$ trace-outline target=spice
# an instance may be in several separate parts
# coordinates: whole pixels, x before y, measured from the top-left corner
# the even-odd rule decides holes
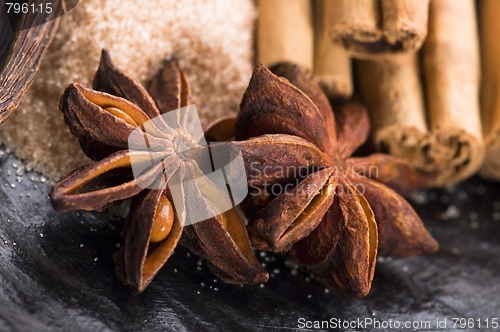
[[[190,0],[166,0],[130,1],[126,2],[118,1],[82,0],[69,12],[63,16],[58,31],[41,64],[40,69],[32,85],[25,94],[18,108],[0,129],[0,144],[4,144],[30,168],[42,173],[52,180],[57,180],[68,170],[86,165],[89,161],[79,149],[77,140],[71,135],[58,111],[58,105],[61,93],[72,81],[87,87],[91,86],[94,73],[99,64],[101,50],[105,48],[112,52],[115,63],[121,68],[125,68],[140,84],[146,84],[159,69],[164,59],[173,57],[178,59],[190,78],[193,91],[193,102],[197,107],[202,121],[212,121],[220,116],[235,115],[251,74],[253,54],[253,29],[256,11],[252,0],[208,0],[204,1]],[[20,43],[27,40],[19,37]]]
[[[121,281],[139,292],[143,291],[170,256],[179,241],[183,230],[186,238],[183,243],[194,252],[206,258],[214,272],[229,283],[264,283],[268,277],[253,254],[243,221],[239,214],[232,210],[195,224],[184,227],[186,208],[181,212],[172,208],[170,188],[166,186],[166,181],[173,179],[178,182],[187,183],[190,195],[182,195],[182,203],[184,207],[196,202],[198,209],[211,211],[212,207],[191,180],[201,174],[197,165],[176,153],[177,143],[182,141],[196,150],[198,141],[179,119],[175,127],[157,119],[162,114],[190,104],[191,92],[187,78],[174,61],[167,61],[151,84],[150,93],[115,67],[106,51],[103,51],[101,63],[94,79],[94,90],[87,89],[77,84],[71,84],[66,90],[61,100],[60,108],[71,131],[79,140],[84,153],[98,162],[77,170],[63,178],[53,187],[50,196],[54,208],[60,211],[85,210],[101,210],[118,201],[133,198],[128,221],[123,232],[126,244],[114,255],[117,275]],[[148,142],[147,148],[130,138],[135,128],[141,128],[143,132],[140,138]],[[139,175],[134,177],[132,167],[143,162],[153,164]],[[217,189],[207,181],[204,185],[217,196]]]
[[[40,11],[36,13],[32,13],[28,12],[18,18],[14,17],[14,10],[8,14],[3,7],[0,11],[0,44],[1,45],[0,55],[0,124],[2,124],[18,105],[24,93],[29,87],[34,79],[46,50],[51,43],[59,25],[59,19],[56,19],[61,13],[60,1],[56,1],[50,11]]]
[[[356,159],[350,156],[366,141],[369,130],[369,122],[365,108],[355,102],[347,103],[335,116],[325,95],[295,65],[285,64],[273,69],[289,80],[278,77],[262,66],[256,67],[242,102],[236,125],[236,136],[248,167],[249,184],[263,208],[256,213],[249,212],[252,242],[257,248],[275,251],[291,251],[299,264],[325,283],[337,286],[357,296],[365,296],[370,290],[377,254],[395,256],[419,255],[436,251],[438,246],[414,210],[399,194],[385,186],[383,182],[401,191],[410,191],[427,180],[415,171],[405,162],[394,157],[378,154]],[[293,183],[285,192],[274,196],[270,189],[274,184]],[[284,173],[283,169],[306,170],[306,175]],[[380,171],[372,175],[366,171],[374,168]]]
[[[353,92],[352,71],[351,59],[347,51],[341,46],[332,42],[327,33],[330,23],[331,16],[328,7],[332,5],[331,0],[314,0],[315,31],[314,40],[314,79],[322,88],[330,98],[350,98]]]
[[[361,60],[355,61],[355,70],[361,96],[369,109],[374,141],[377,146],[391,154],[406,160],[419,170],[429,173],[439,173],[450,166],[449,159],[444,162],[438,162],[439,158],[443,158],[443,154],[438,152],[444,148],[440,146],[438,141],[433,140],[428,128],[426,120],[426,109],[424,104],[423,89],[420,79],[417,54],[407,54],[377,61],[367,60]]]
[[[333,41],[343,47],[356,57],[370,58],[384,56],[388,54],[414,52],[420,48],[427,34],[427,27],[429,0],[359,0],[355,1],[349,0],[330,0],[327,15],[331,17],[330,35]]]
[[[422,50],[421,68],[416,54],[407,54],[375,61],[355,61],[355,68],[360,93],[370,112],[373,126],[373,135],[378,148],[407,161],[420,171],[435,174],[428,186],[443,186],[456,183],[475,174],[481,165],[485,154],[480,122],[478,96],[479,84],[479,58],[474,1],[432,0],[430,4],[429,33]],[[424,82],[421,81],[421,71],[423,71]]]
[[[500,180],[500,101],[498,97],[500,93],[500,86],[499,82],[500,74],[500,45],[498,42],[498,32],[500,28],[500,22],[497,17],[500,12],[500,2],[493,0],[485,0],[480,3],[480,15],[481,51],[482,76],[481,87],[481,108],[482,124],[486,150],[484,163],[480,172],[481,176],[490,179]]]
[[[479,100],[480,59],[475,4],[473,0],[456,1],[452,0],[432,0],[430,4],[429,25],[429,33],[422,49],[422,60],[430,131],[436,131],[435,138],[444,148],[439,152],[442,156],[439,161],[448,166],[441,176],[444,180],[442,184],[455,183],[473,175],[479,170],[484,158],[484,146],[480,121]]]
[[[308,71],[312,71],[313,67],[313,57],[314,37],[311,2],[308,0],[257,0],[259,14],[257,28],[257,48],[258,62],[270,66],[283,61],[291,61],[300,65]]]

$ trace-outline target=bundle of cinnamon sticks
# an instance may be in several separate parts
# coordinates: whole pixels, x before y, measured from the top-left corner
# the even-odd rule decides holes
[[[330,97],[349,98],[353,92],[352,72],[351,59],[347,51],[341,46],[332,43],[326,33],[329,26],[329,20],[326,11],[330,9],[332,4],[331,0],[284,0],[258,0],[259,13],[257,35],[258,61],[269,66],[285,61],[296,63],[308,72],[314,75],[315,79],[325,90]]]
[[[332,99],[350,98],[353,94],[362,98],[369,110],[372,123],[372,138],[376,147],[408,161],[419,170],[433,175],[429,185],[440,186],[456,183],[480,171],[481,176],[500,180],[500,39],[499,0],[481,0],[477,9],[475,0],[259,0],[258,37],[258,61],[270,66],[283,60],[297,63],[310,72]]]

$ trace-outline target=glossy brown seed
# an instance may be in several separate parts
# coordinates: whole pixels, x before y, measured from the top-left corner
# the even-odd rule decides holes
[[[165,213],[164,208],[170,209],[169,204],[165,205],[168,200],[161,190],[146,190],[132,200],[132,206],[128,222],[124,231],[124,244],[123,248],[116,252],[114,256],[116,267],[116,273],[119,279],[125,284],[140,292],[144,290],[172,254],[181,237],[182,231],[182,227],[179,220],[171,209],[167,218],[171,220],[171,228],[164,238],[158,241],[153,241],[155,234],[154,226],[155,220],[163,213]]]
[[[172,229],[174,220],[174,213],[173,208],[169,200],[165,197],[161,196],[157,206],[155,215],[152,222],[151,231],[150,241],[156,243],[161,241],[165,239],[169,234]]]

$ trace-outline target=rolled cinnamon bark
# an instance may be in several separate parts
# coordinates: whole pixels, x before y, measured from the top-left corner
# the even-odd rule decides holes
[[[356,57],[371,58],[392,53],[403,53],[418,50],[425,39],[427,32],[428,8],[429,0],[331,0],[330,13],[328,14],[333,19],[329,30],[332,40],[342,46]]]
[[[482,59],[482,74],[481,103],[482,121],[485,140],[486,152],[484,162],[480,172],[481,176],[491,179],[500,180],[500,38],[499,34],[500,28],[500,1],[496,0],[483,0],[480,4],[480,26]]]
[[[437,171],[436,166],[432,159],[432,151],[429,147],[431,139],[427,126],[422,87],[419,75],[417,54],[406,54],[384,59],[379,61],[363,60],[355,61],[355,70],[360,93],[369,110],[372,125],[373,139],[377,146],[394,155],[409,161],[413,166],[422,171],[432,173]]]
[[[414,51],[419,49],[422,45],[427,35],[429,0],[382,0],[383,31],[387,43],[393,46],[396,52],[399,47],[403,51]]]
[[[333,9],[329,8],[334,4],[331,0],[314,0],[315,33],[314,66],[314,79],[322,88],[330,98],[341,98],[346,99],[351,97],[353,92],[352,73],[351,59],[346,50],[342,47],[332,42],[329,37],[326,30],[330,25],[330,18],[329,14]]]
[[[309,0],[258,0],[258,6],[259,14],[257,34],[258,46],[258,62],[271,66],[280,62],[286,61],[298,64],[307,71],[311,72],[313,68],[313,59],[314,37],[311,4]]]
[[[356,61],[356,74],[361,94],[367,105],[372,119],[374,141],[382,148],[394,155],[405,159],[418,169],[432,175],[429,185],[441,186],[458,182],[475,173],[480,166],[484,155],[484,147],[482,139],[478,102],[479,58],[477,33],[473,0],[432,0],[428,38],[423,49],[423,64],[427,105],[424,106],[416,56],[409,55],[387,58],[381,61]]]
[[[429,128],[433,133],[433,145],[439,147],[438,153],[435,160],[438,169],[443,169],[440,173],[439,184],[454,183],[470,176],[478,170],[484,158],[484,147],[480,120],[479,101],[479,80],[480,76],[479,59],[479,47],[474,0],[432,0],[430,4],[429,29],[428,37],[423,47],[423,64],[429,120]]]

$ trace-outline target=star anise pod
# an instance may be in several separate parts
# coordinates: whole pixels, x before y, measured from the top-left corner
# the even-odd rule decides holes
[[[185,154],[202,149],[202,140],[191,128],[187,118],[176,112],[173,121],[164,121],[162,116],[169,116],[170,112],[190,104],[191,92],[188,80],[175,61],[167,61],[152,81],[148,93],[145,89],[114,66],[107,52],[103,51],[100,65],[93,82],[94,91],[75,84],[69,85],[60,101],[60,108],[73,135],[78,136],[83,152],[97,162],[77,170],[62,178],[53,188],[50,194],[52,205],[59,211],[86,210],[101,210],[116,202],[131,198],[131,208],[128,219],[123,231],[124,245],[114,256],[118,279],[141,293],[173,253],[183,233],[183,242],[190,250],[207,259],[212,270],[226,282],[240,284],[265,282],[268,276],[254,256],[244,223],[238,212],[233,209],[219,215],[202,191],[207,189],[215,198],[219,194],[216,187],[209,181],[187,181],[199,177],[202,173],[199,165]],[[187,207],[194,204],[198,210],[214,217],[185,227]],[[182,193],[182,212],[172,206],[172,179],[189,189],[188,194]],[[223,125],[219,124],[209,130],[213,137],[223,137]],[[144,164],[148,166],[137,176],[134,172],[133,167]]]
[[[273,69],[286,79],[275,75],[262,65],[256,67],[242,102],[236,125],[236,137],[244,155],[251,194],[246,203],[250,224],[252,242],[259,249],[282,252],[290,251],[300,266],[311,272],[315,277],[329,285],[335,285],[358,297],[366,295],[371,287],[377,255],[401,256],[416,255],[435,252],[438,248],[437,243],[427,231],[413,208],[395,190],[410,191],[422,184],[425,179],[402,160],[383,154],[376,154],[363,158],[350,156],[366,141],[369,131],[369,120],[365,108],[356,102],[346,103],[335,115],[327,98],[318,86],[314,84],[295,65],[283,64]],[[263,208],[255,213],[257,207]]]

